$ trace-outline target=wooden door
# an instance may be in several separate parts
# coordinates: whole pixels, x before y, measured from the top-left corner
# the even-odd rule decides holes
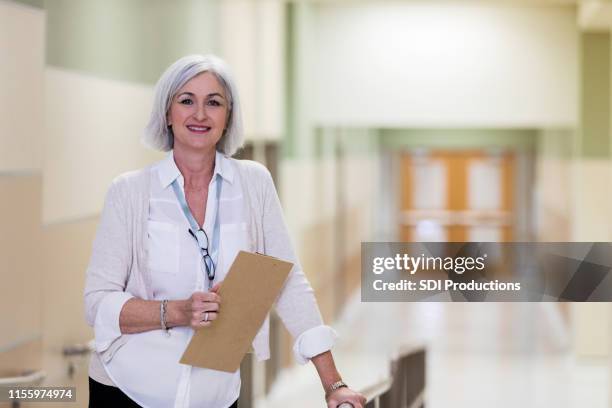
[[[401,159],[400,232],[402,241],[425,242],[445,241],[454,242],[491,242],[512,241],[513,237],[514,164],[515,158],[511,152],[491,152],[475,150],[465,151],[447,151],[439,150],[426,152],[415,151],[403,153]]]

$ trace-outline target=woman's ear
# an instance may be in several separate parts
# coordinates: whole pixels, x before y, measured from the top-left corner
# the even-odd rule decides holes
[[[166,123],[168,127],[172,126],[171,119],[170,109],[169,107],[166,113]]]

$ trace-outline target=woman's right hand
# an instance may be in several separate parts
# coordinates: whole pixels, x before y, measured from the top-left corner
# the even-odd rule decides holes
[[[217,319],[220,307],[221,298],[218,294],[219,285],[217,284],[212,288],[210,292],[195,292],[187,299],[180,302],[179,306],[180,322],[184,325],[189,326],[195,330],[211,325],[211,322]]]

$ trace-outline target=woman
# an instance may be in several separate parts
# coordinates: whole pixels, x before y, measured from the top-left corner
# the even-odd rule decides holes
[[[170,152],[164,160],[144,169],[119,176],[108,190],[87,273],[85,300],[87,322],[94,328],[96,350],[90,363],[90,407],[107,406],[192,407],[222,408],[237,407],[241,375],[178,364],[194,330],[206,330],[223,310],[218,288],[239,250],[257,251],[290,261],[295,264],[275,305],[277,312],[295,339],[294,354],[301,364],[311,360],[317,368],[329,408],[347,402],[361,408],[365,398],[346,387],[336,369],[330,350],[336,337],[335,332],[323,323],[311,288],[300,267],[290,243],[276,192],[269,172],[260,164],[230,158],[242,144],[241,110],[235,85],[225,64],[218,57],[194,55],[182,58],[169,67],[157,83],[154,103],[144,142],[155,148]],[[252,343],[257,359],[269,359],[268,331],[270,323],[267,318]]]

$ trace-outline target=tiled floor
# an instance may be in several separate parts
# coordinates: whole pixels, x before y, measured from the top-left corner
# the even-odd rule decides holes
[[[567,325],[557,303],[488,303],[484,304],[438,303],[398,303],[362,304],[355,298],[337,329],[342,337],[334,352],[339,366],[346,381],[356,388],[362,387],[384,376],[387,369],[386,362],[402,343],[423,343],[427,349],[427,406],[431,408],[456,407],[610,407],[609,396],[611,365],[608,359],[583,360],[573,357]],[[323,395],[315,370],[310,364],[285,371],[267,398],[259,402],[258,408],[278,408],[287,406],[308,408],[324,406]]]

